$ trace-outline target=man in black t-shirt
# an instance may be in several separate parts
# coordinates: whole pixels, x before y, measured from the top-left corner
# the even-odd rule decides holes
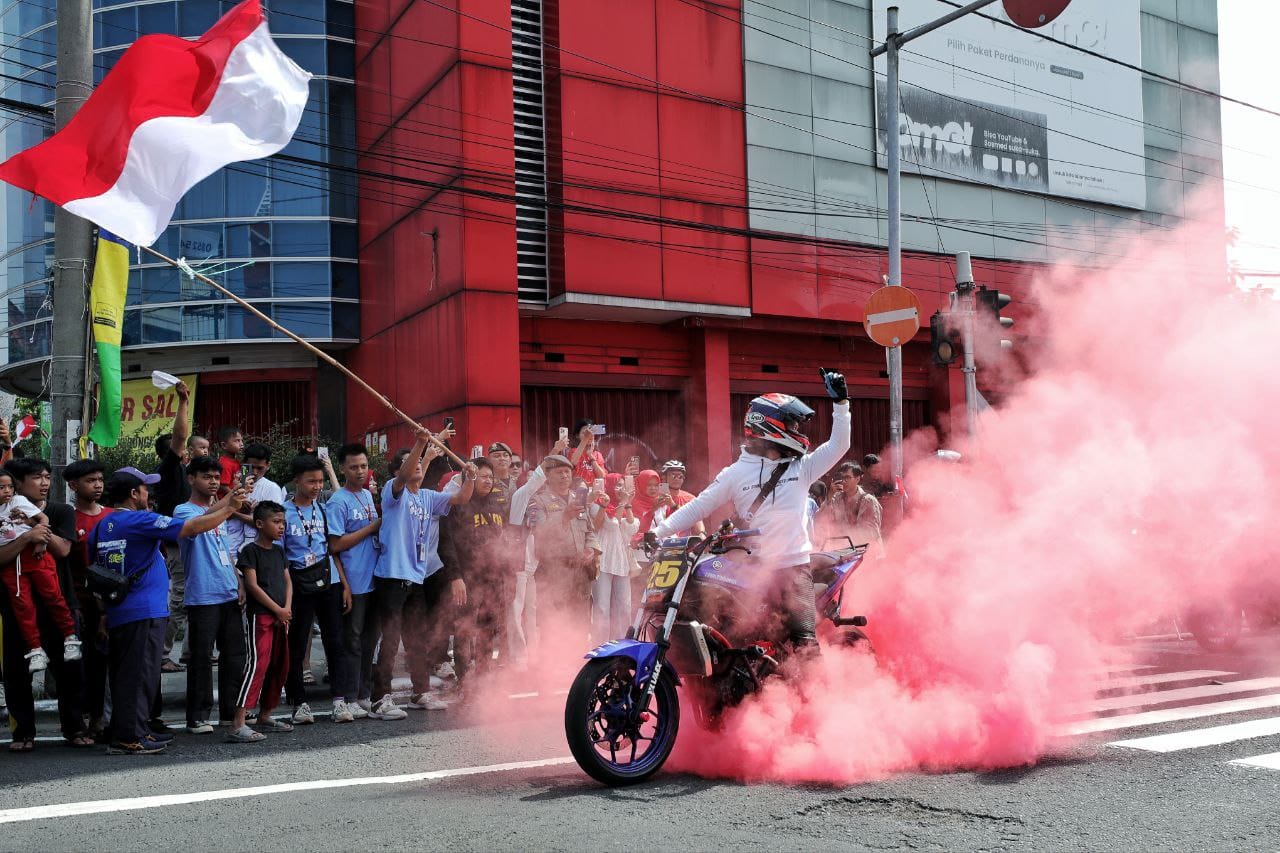
[[[156,438],[155,449],[160,462],[157,472],[161,478],[152,493],[157,512],[170,517],[177,506],[188,501],[191,495],[184,462],[184,454],[188,459],[209,455],[210,446],[206,437],[191,434],[191,423],[189,415],[190,391],[185,382],[179,381],[175,389],[179,401],[172,433]],[[163,545],[170,580],[169,617],[165,639],[161,672],[178,672],[183,668],[172,660],[171,655],[178,633],[186,632],[186,618],[184,605],[185,587],[185,572],[177,545]],[[189,658],[184,641],[183,664]]]
[[[47,548],[55,559],[59,584],[68,608],[79,624],[82,620],[78,600],[75,594],[68,559],[77,537],[74,511],[69,505],[48,501],[52,469],[44,459],[20,458],[6,462],[5,469],[13,478],[16,493],[30,501],[49,519]],[[0,604],[0,619],[3,623],[4,669],[7,702],[14,722],[13,741],[15,746],[33,743],[35,735],[35,712],[31,677],[24,659],[26,645],[18,630],[18,624],[10,610],[7,595]],[[82,680],[80,663],[63,661],[63,636],[46,611],[41,610],[38,623],[43,645],[50,657],[49,669],[58,686],[58,704],[63,736],[75,746],[92,746],[82,715]],[[5,562],[13,561],[21,551],[20,547],[0,557]],[[96,635],[96,625],[88,636]]]

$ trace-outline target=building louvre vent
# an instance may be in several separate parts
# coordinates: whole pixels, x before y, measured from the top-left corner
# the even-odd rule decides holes
[[[518,299],[544,303],[548,300],[548,238],[545,115],[542,0],[511,0],[514,127],[514,168]]]

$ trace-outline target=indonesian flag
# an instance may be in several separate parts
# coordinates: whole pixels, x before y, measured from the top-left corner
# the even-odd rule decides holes
[[[133,243],[151,246],[168,225],[178,201],[192,186],[229,163],[270,156],[287,145],[299,124],[307,99],[310,76],[280,51],[271,37],[258,0],[244,0],[195,42],[164,34],[141,36],[124,54],[64,129],[44,142],[0,164],[0,179],[39,195]]]
[[[28,415],[16,423],[14,433],[14,443],[20,442],[39,430],[38,423],[32,415]]]

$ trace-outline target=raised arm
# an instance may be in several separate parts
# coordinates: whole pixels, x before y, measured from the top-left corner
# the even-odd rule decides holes
[[[185,382],[179,381],[175,387],[175,391],[179,401],[170,443],[170,448],[175,455],[181,456],[191,434],[191,424],[189,416],[189,407],[190,391]]]
[[[240,507],[244,500],[245,494],[243,487],[238,487],[211,506],[209,510],[202,515],[190,518],[185,521],[179,534],[180,538],[189,538],[214,529],[229,518]]]

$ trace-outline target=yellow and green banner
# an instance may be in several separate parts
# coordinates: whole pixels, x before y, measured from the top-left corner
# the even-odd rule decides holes
[[[96,257],[90,296],[90,312],[99,368],[99,394],[97,414],[88,437],[101,447],[115,447],[119,441],[121,428],[121,371],[120,348],[129,272],[129,245],[111,233],[99,229]]]

